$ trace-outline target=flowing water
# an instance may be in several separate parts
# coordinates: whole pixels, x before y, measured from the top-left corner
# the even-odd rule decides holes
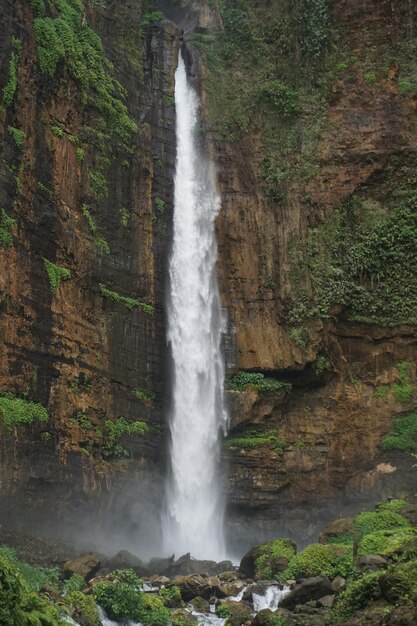
[[[253,593],[252,596],[253,605],[255,613],[256,613],[264,609],[269,609],[274,612],[278,607],[281,601],[290,591],[290,587],[286,586],[282,588],[276,585],[273,585],[266,588],[264,594],[259,594]]]
[[[173,383],[170,422],[172,440],[171,447],[171,473],[167,483],[167,509],[163,521],[164,552],[180,555],[189,552],[195,557],[219,560],[225,558],[223,523],[224,511],[219,463],[220,431],[226,428],[226,414],[223,397],[224,367],[221,351],[221,341],[224,324],[220,303],[215,271],[217,252],[214,221],[220,207],[213,165],[201,146],[198,135],[199,121],[199,97],[188,79],[184,61],[180,53],[175,79],[177,159],[175,176],[173,246],[169,269],[170,287],[168,306],[168,341],[171,347],[173,366]]]

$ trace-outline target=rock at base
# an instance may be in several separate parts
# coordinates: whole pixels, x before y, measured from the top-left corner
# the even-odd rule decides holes
[[[64,578],[68,579],[74,574],[81,576],[87,581],[93,578],[100,568],[101,563],[99,557],[93,553],[88,553],[65,563],[63,569]]]
[[[330,595],[334,594],[330,580],[325,576],[318,576],[306,579],[295,587],[290,593],[281,600],[280,607],[285,608],[293,611],[297,605],[302,605],[312,600],[318,600],[324,596]]]

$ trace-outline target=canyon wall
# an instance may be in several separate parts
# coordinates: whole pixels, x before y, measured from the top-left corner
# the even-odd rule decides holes
[[[160,503],[168,446],[164,412],[169,393],[164,304],[172,211],[172,185],[175,156],[173,77],[183,26],[188,48],[201,58],[202,138],[207,138],[216,161],[223,204],[217,223],[221,295],[229,322],[225,345],[229,383],[230,429],[224,448],[229,474],[229,523],[233,535],[265,536],[280,532],[305,539],[314,537],[319,523],[362,503],[414,489],[415,475],[410,455],[414,433],[403,451],[382,444],[397,419],[408,419],[415,406],[416,321],[415,314],[415,187],[417,74],[415,68],[417,13],[409,0],[354,2],[235,2],[232,7],[219,2],[163,3],[143,6],[140,0],[125,2],[9,2],[3,0],[0,48],[3,106],[1,110],[0,209],[1,397],[13,414],[7,422],[3,408],[0,462],[0,524],[16,527],[28,525],[21,510],[31,511],[31,527],[55,530],[58,518],[65,534],[91,534],[118,545],[129,529],[131,549],[145,533],[159,539],[154,523]],[[49,420],[43,421],[31,403],[47,409]],[[63,16],[66,23],[51,34],[51,22]],[[238,372],[262,377],[238,378]],[[94,520],[105,530],[99,536]]]

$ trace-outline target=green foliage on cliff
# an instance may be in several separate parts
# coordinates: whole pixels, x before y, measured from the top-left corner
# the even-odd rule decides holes
[[[392,434],[386,436],[381,443],[381,448],[387,450],[392,450],[394,449],[413,452],[417,452],[417,411],[398,418],[394,420]]]
[[[0,392],[0,415],[2,418],[4,428],[6,433],[10,433],[14,427],[22,425],[30,425],[35,421],[46,422],[50,419],[47,410],[41,405],[16,396],[14,394],[6,392]]]
[[[124,417],[120,417],[115,420],[106,420],[104,424],[105,424],[106,431],[101,448],[102,453],[105,458],[114,457],[119,458],[130,456],[120,441],[123,437],[136,435],[141,437],[149,432],[149,425],[142,421],[128,422]]]
[[[414,389],[414,387],[411,382],[410,373],[410,363],[406,361],[395,364],[399,375],[399,382],[392,385],[392,390],[394,397],[399,403],[403,404],[407,404],[412,400]]]
[[[60,285],[61,281],[65,281],[71,279],[71,272],[69,269],[57,266],[57,265],[44,258],[44,265],[47,272],[51,288],[52,293],[55,295]]]
[[[267,377],[263,374],[258,372],[251,372],[241,371],[233,376],[227,384],[227,388],[231,390],[243,390],[249,388],[253,388],[262,391],[275,391],[282,390],[291,391],[291,384],[276,380],[275,378]]]
[[[334,307],[342,307],[350,319],[371,323],[392,325],[416,321],[417,299],[417,256],[415,252],[417,245],[417,196],[412,196],[389,212],[376,215],[371,206],[353,198],[341,210],[336,210],[319,226],[309,230],[306,245],[294,244],[290,255],[293,267],[290,274],[292,289],[288,302],[287,320],[291,323],[298,323],[302,320],[316,317],[329,318]],[[311,296],[302,287],[310,279],[313,292]]]
[[[15,143],[18,148],[21,148],[26,138],[26,133],[22,130],[15,127],[9,125],[8,127],[8,131],[10,135],[13,139]]]
[[[15,225],[15,220],[11,218],[2,207],[0,210],[0,245],[5,248],[11,246],[13,242],[12,234],[12,230]]]
[[[273,429],[268,429],[264,431],[258,431],[254,429],[244,429],[242,432],[235,436],[224,440],[224,445],[227,447],[255,448],[265,446],[274,446],[274,450],[279,453],[283,452],[285,448],[285,443],[279,436],[277,431]]]
[[[150,404],[154,401],[155,397],[153,393],[145,390],[138,387],[133,390],[133,393],[136,399],[146,404]]]
[[[14,99],[18,84],[17,74],[17,70],[21,52],[22,45],[20,40],[14,36],[12,39],[12,44],[13,48],[11,54],[9,63],[8,78],[6,83],[3,89],[3,101],[5,106],[7,107],[11,105]]]
[[[41,71],[51,77],[55,76],[60,69],[60,74],[67,73],[80,87],[83,105],[97,109],[101,117],[97,122],[109,141],[115,138],[120,148],[130,152],[132,137],[137,131],[137,125],[129,115],[124,100],[127,93],[113,76],[114,67],[106,55],[101,39],[86,23],[85,7],[83,0],[51,0],[46,11],[44,2],[33,1],[32,6],[35,14],[34,29],[39,65]]]
[[[146,313],[152,315],[154,312],[154,307],[148,304],[142,302],[137,299],[121,295],[114,291],[109,290],[104,284],[100,283],[99,285],[100,291],[102,296],[110,299],[115,302],[120,303],[130,310],[134,308],[139,307]]]
[[[101,254],[110,254],[110,249],[108,244],[104,237],[98,233],[98,229],[96,224],[93,218],[87,205],[83,204],[81,209],[83,214],[86,219],[95,244],[97,248]]]

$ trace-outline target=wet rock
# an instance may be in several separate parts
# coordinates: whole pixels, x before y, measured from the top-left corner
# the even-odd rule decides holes
[[[353,518],[341,518],[332,522],[324,529],[320,535],[319,540],[320,543],[328,543],[332,539],[336,538],[349,533],[354,533],[355,529]]]
[[[273,626],[274,622],[274,613],[269,609],[263,609],[258,612],[252,622],[252,626]]]
[[[225,595],[223,597],[236,596],[245,588],[246,584],[240,580],[220,585],[219,588],[220,592]]]
[[[221,582],[231,582],[237,580],[242,580],[244,579],[244,575],[239,572],[233,571],[224,571],[220,573],[219,573],[218,577]]]
[[[415,626],[417,623],[417,607],[413,602],[408,602],[403,605],[395,608],[385,620],[382,626]]]
[[[254,578],[256,571],[255,563],[257,558],[263,554],[263,551],[260,546],[255,546],[246,553],[241,560],[239,567],[239,572],[245,576],[249,578]]]
[[[219,614],[224,615],[228,614],[227,623],[231,626],[240,626],[246,622],[251,620],[252,612],[250,606],[242,602],[237,602],[225,600],[220,600],[219,604],[216,610],[222,612]],[[224,609],[221,607],[225,607]]]
[[[168,577],[164,576],[159,576],[155,575],[150,577],[150,578],[146,581],[153,585],[159,587],[164,585],[165,586],[169,584],[170,583],[170,579]]]
[[[87,581],[94,577],[97,572],[99,571],[101,563],[99,557],[93,553],[88,553],[65,563],[63,568],[64,578],[66,579],[70,578],[74,573],[82,577]]]
[[[387,567],[388,561],[383,557],[379,555],[366,555],[368,556],[363,556],[359,558],[357,563],[357,567],[362,573],[365,572],[375,571],[382,568]]]
[[[332,588],[335,593],[338,593],[344,589],[346,585],[346,579],[341,576],[336,576],[332,581]]]
[[[197,617],[193,615],[188,611],[184,609],[178,609],[171,612],[172,626],[192,626],[197,624]]]
[[[281,601],[280,606],[293,611],[297,605],[303,605],[312,600],[317,600],[324,596],[334,594],[330,580],[325,576],[315,576],[317,577],[308,578],[299,584],[286,596]]]
[[[180,587],[182,599],[187,602],[198,596],[205,598],[210,597],[210,587],[207,581],[207,578],[197,574],[186,576],[178,576],[171,580],[171,584]]]
[[[197,596],[191,600],[190,603],[194,608],[196,611],[203,612],[209,612],[210,608],[210,605],[208,601],[200,596]]]

